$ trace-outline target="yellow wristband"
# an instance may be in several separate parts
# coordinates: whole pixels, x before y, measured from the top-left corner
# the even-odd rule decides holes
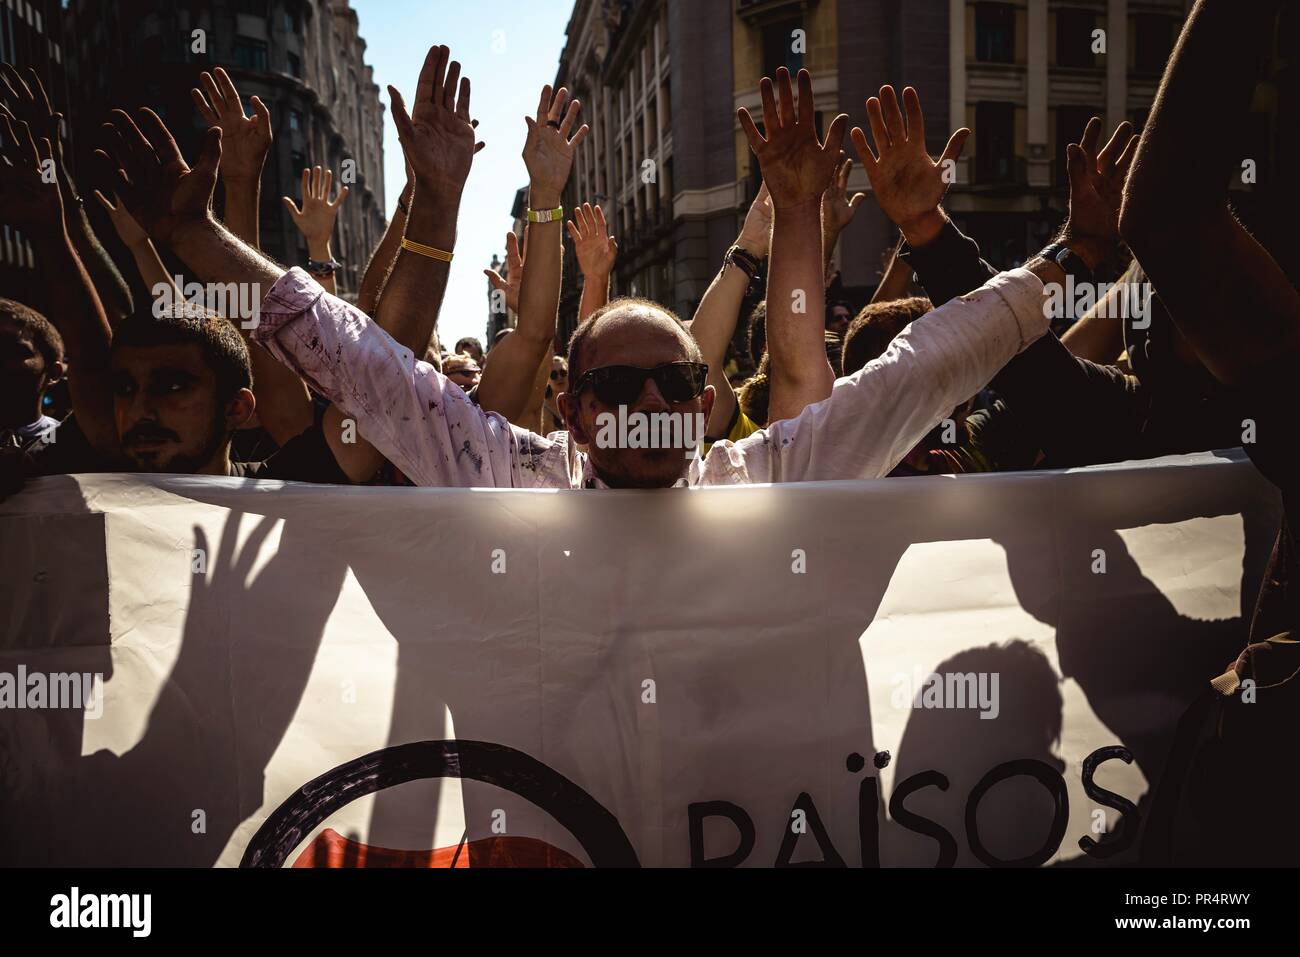
[[[453,253],[403,238],[400,244],[402,248],[433,259],[449,263],[453,260]]]
[[[527,221],[531,223],[545,223],[549,222],[562,221],[564,214],[564,208],[562,205],[553,209],[541,210],[535,210],[530,207],[527,211]]]

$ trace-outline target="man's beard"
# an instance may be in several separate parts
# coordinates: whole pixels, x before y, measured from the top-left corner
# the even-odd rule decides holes
[[[227,440],[223,420],[224,416],[219,415],[213,422],[201,447],[197,452],[178,452],[164,462],[156,465],[143,465],[132,456],[132,460],[139,472],[157,472],[169,474],[196,474],[209,463]]]

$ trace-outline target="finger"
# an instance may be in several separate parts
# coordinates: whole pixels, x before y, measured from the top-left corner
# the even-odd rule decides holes
[[[24,162],[34,167],[40,166],[40,157],[31,133],[29,124],[23,120],[11,127],[14,133],[13,137],[18,154]]]
[[[543,86],[540,95],[538,108],[534,118],[537,123],[544,123],[551,104],[552,92],[552,87],[548,84]]]
[[[763,110],[764,130],[772,130],[780,128],[779,112],[777,107],[775,87],[771,79],[763,77],[760,82],[760,94]]]
[[[232,80],[224,68],[218,67],[215,71],[216,81],[226,101],[226,107],[232,115],[237,113],[238,118],[246,118],[243,102]]]
[[[222,132],[220,128],[210,128],[206,133],[197,162],[193,169],[215,178],[219,166],[222,153]]]
[[[865,132],[859,127],[855,127],[851,132],[851,138],[858,154],[868,172],[873,171],[879,160],[869,147]]]
[[[884,119],[882,101],[877,97],[872,97],[867,100],[866,105],[867,116],[877,154],[882,156],[886,149],[893,145],[889,132]]]
[[[547,118],[549,122],[561,121],[564,115],[565,108],[569,101],[571,95],[567,87],[561,87],[556,93]]]
[[[9,64],[0,64],[0,94],[6,95],[15,110],[21,111],[24,99],[18,92],[17,87],[22,85],[20,79]],[[13,73],[13,79],[9,76]]]
[[[1079,143],[1084,152],[1086,159],[1093,162],[1095,168],[1096,150],[1102,127],[1100,118],[1094,116],[1089,120]]]
[[[311,173],[311,168],[304,168],[302,172],[300,186],[300,195],[305,202],[310,193]]]
[[[141,131],[148,140],[160,162],[165,165],[172,162],[180,162],[184,165],[184,159],[169,130],[163,121],[152,109],[143,108],[136,113],[143,123]]]
[[[590,129],[588,125],[584,124],[568,143],[571,148],[576,148],[586,137],[589,133]]]
[[[129,171],[134,173],[131,164],[143,162],[150,159],[156,162],[158,158],[155,149],[132,118],[122,110],[113,110],[110,114],[113,126],[118,134],[126,154],[123,158]]]
[[[434,73],[439,53],[439,46],[435,45],[429,48],[419,74],[414,102],[417,104],[431,100],[433,96],[433,85]]]
[[[607,232],[607,222],[601,206],[598,203],[594,208],[595,219],[597,227],[601,233]]]
[[[316,199],[320,197],[321,188],[322,170],[320,166],[313,167],[310,185],[310,197]]]
[[[903,90],[903,102],[907,120],[907,134],[909,141],[917,140],[924,146],[925,140],[925,126],[924,117],[918,93],[913,87],[909,86]]]
[[[340,188],[339,193],[335,201],[330,204],[332,209],[336,209],[340,207],[350,192],[350,186],[345,185]]]
[[[1132,125],[1127,121],[1123,121],[1118,125],[1110,138],[1097,157],[1099,172],[1108,176],[1114,171],[1115,165],[1122,151],[1126,146],[1132,134]]]
[[[224,95],[210,72],[203,72],[200,76],[200,85],[207,96],[215,113],[219,116],[223,115],[227,109]]]
[[[394,86],[388,85],[388,91],[390,96],[391,112],[399,137],[399,141],[405,150],[409,149],[413,136],[413,126],[401,95]]]
[[[16,98],[24,102],[35,102],[32,93],[16,69],[9,63],[0,64],[0,68],[7,85]]]
[[[216,113],[209,104],[207,99],[202,92],[197,88],[191,88],[191,96],[202,119],[209,126],[219,125],[219,120]]]
[[[822,148],[824,152],[836,155],[840,153],[848,122],[848,114],[841,113],[833,119],[826,133],[826,138]]]
[[[258,127],[268,133],[271,131],[271,116],[269,110],[259,96],[253,96],[250,101],[254,111]]]
[[[788,69],[780,67],[777,72],[777,88],[779,96],[779,111],[780,123],[784,128],[794,124],[796,119],[794,99],[794,94]]]
[[[301,217],[302,212],[299,206],[289,197],[285,196],[282,199],[283,204],[295,221]]]
[[[474,149],[474,154],[476,154],[482,150],[486,146],[486,142],[481,141],[476,143]]]
[[[837,188],[841,193],[847,191],[847,183],[853,163],[852,159],[847,157],[841,151],[841,161],[838,165],[835,180]]]
[[[93,192],[96,198],[103,208],[111,215],[117,211],[117,207],[106,198],[100,190],[94,188]]]
[[[569,220],[566,224],[568,233],[575,244],[580,242],[582,238],[582,234],[575,225],[574,220]]]
[[[866,199],[866,194],[860,192],[855,194],[849,201],[850,209],[857,211],[856,210],[861,203]]]
[[[736,112],[739,122],[746,135],[752,150],[757,154],[761,145],[765,143],[747,109],[742,107]]]
[[[1131,135],[1129,140],[1115,165],[1115,170],[1118,175],[1125,178],[1136,154],[1136,150],[1141,137],[1137,135]]]
[[[810,73],[805,69],[800,69],[798,75],[798,111],[799,123],[815,124],[814,101]]]
[[[53,114],[54,110],[43,83],[34,68],[28,68],[27,84],[38,106],[42,108],[49,114]]]
[[[466,77],[462,77],[459,87],[459,95],[457,100],[456,111],[458,117],[469,122],[471,114],[470,110],[471,88],[470,78]],[[478,125],[477,121],[471,121],[471,127],[476,129]]]
[[[324,172],[324,181],[322,193],[322,197],[327,201],[332,193],[333,181],[333,174],[332,169],[327,168]]]
[[[946,145],[940,160],[941,165],[944,161],[950,160],[955,163],[960,156],[971,131],[965,127],[954,132]]]
[[[1067,145],[1067,168],[1072,191],[1081,188],[1086,184],[1089,164],[1088,158],[1080,144],[1071,143]]]
[[[10,111],[3,101],[0,101],[0,117],[6,117],[10,119],[16,119],[15,115]]]
[[[116,195],[121,195],[132,188],[132,184],[125,170],[121,168],[119,164],[109,153],[102,149],[96,149],[92,154],[98,162],[105,178],[113,181]]]
[[[118,128],[110,122],[101,125],[101,130],[104,136],[106,145],[115,158],[112,163],[115,170],[118,166],[129,167],[132,161],[132,152]]]
[[[906,132],[903,117],[896,94],[892,86],[888,85],[881,88],[880,95],[881,106],[884,122],[892,143],[899,146],[906,141]]]
[[[434,70],[432,78],[431,100],[436,103],[441,103],[445,85],[446,70],[450,56],[449,48],[445,45],[440,45],[437,49],[437,56],[434,62]]]
[[[497,273],[489,269],[484,269],[484,273],[491,283],[495,290],[502,290],[506,288],[507,284],[505,280]]]
[[[567,141],[571,130],[576,120],[581,107],[580,101],[575,99],[569,105],[560,123],[559,130],[561,134]]]
[[[506,238],[507,258],[507,265],[508,269],[516,268],[521,261],[519,245],[519,239],[513,231],[508,233]]]
[[[458,61],[452,60],[447,72],[440,103],[446,110],[454,112],[456,108],[456,96],[459,89],[461,65]]]

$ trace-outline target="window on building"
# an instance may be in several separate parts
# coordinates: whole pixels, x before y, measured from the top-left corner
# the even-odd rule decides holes
[[[763,76],[774,76],[778,67],[785,66],[793,75],[804,66],[804,54],[794,52],[794,30],[802,28],[800,19],[794,18],[767,25],[762,28],[763,62]]]
[[[1015,182],[1016,174],[1014,131],[1014,104],[1006,102],[982,101],[976,104],[976,182],[980,184],[1006,184]]]
[[[246,37],[236,37],[233,46],[233,55],[236,65],[248,69],[265,71],[268,67],[268,46],[266,42]]]
[[[1141,73],[1158,74],[1163,72],[1174,45],[1177,29],[1177,21],[1169,16],[1154,14],[1138,14],[1133,19],[1135,38],[1135,70]]]
[[[286,52],[286,57],[289,74],[297,78],[302,78],[301,61],[297,55],[291,52]]]
[[[982,62],[1013,63],[1015,54],[1015,9],[1010,3],[980,2],[976,5],[976,59]]]
[[[1053,183],[1061,186],[1068,184],[1068,174],[1066,166],[1066,148],[1069,143],[1080,141],[1087,124],[1093,116],[1105,116],[1105,111],[1086,106],[1060,106],[1056,108],[1055,137],[1055,150],[1052,174]],[[1109,137],[1103,136],[1103,144]]]
[[[267,0],[236,0],[235,5],[236,12],[242,14],[266,17],[267,13]]]
[[[302,127],[302,114],[297,110],[289,110],[289,127],[290,131],[297,132],[301,131]]]
[[[1093,39],[1092,34],[1096,26],[1096,14],[1090,10],[1067,8],[1058,11],[1056,15],[1056,64],[1061,67],[1088,68],[1094,67],[1096,63],[1095,56],[1092,51]]]
[[[298,34],[301,29],[301,15],[298,7],[294,4],[288,4],[284,10],[284,30],[289,33]]]

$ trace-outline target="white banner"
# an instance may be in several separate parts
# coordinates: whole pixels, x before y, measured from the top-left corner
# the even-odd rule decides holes
[[[1145,801],[1164,767],[1179,716],[1239,651],[1280,514],[1275,492],[1247,463],[1211,454],[1075,471],[639,493],[340,488],[167,476],[80,476],[39,480],[0,508],[0,864],[553,864],[669,866],[827,862],[860,865],[1132,863]]]

